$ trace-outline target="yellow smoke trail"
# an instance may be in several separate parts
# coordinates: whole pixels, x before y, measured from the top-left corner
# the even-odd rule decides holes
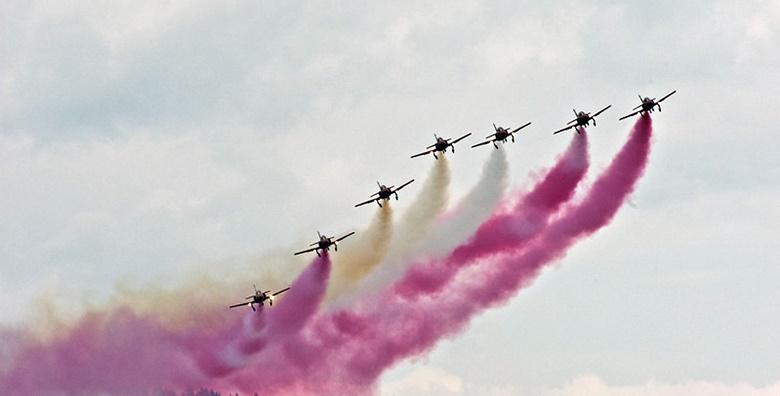
[[[421,244],[428,235],[438,215],[447,205],[449,195],[448,191],[451,177],[447,157],[443,154],[435,162],[421,190],[411,204],[399,222],[390,247],[390,255],[401,258]]]
[[[154,318],[169,329],[184,329],[199,326],[212,326],[216,328],[237,312],[227,309],[228,305],[240,302],[247,296],[253,293],[252,284],[263,290],[284,288],[305,266],[308,258],[290,257],[289,249],[272,252],[248,261],[230,260],[208,264],[192,269],[179,279],[160,279],[155,282],[133,282],[125,279],[116,283],[114,295],[107,301],[98,303],[83,301],[79,310],[67,309],[46,302],[53,301],[46,297],[40,305],[38,318],[47,322],[45,334],[57,334],[86,312],[95,313],[107,312],[118,307],[126,307],[139,314]],[[446,157],[442,156],[434,164],[421,190],[397,225],[402,235],[393,236],[392,209],[388,203],[379,210],[366,231],[355,242],[347,240],[334,256],[333,278],[327,296],[330,300],[354,290],[358,282],[373,271],[392,252],[395,262],[421,243],[428,235],[436,218],[447,203],[450,172]]]
[[[438,218],[427,232],[428,237],[418,239],[416,243],[404,243],[408,250],[391,248],[385,263],[363,280],[359,290],[338,301],[337,305],[344,304],[381,288],[401,276],[413,261],[409,259],[414,256],[436,256],[444,254],[467,238],[495,209],[501,200],[508,183],[508,164],[504,150],[500,149],[494,151],[483,167],[479,181],[451,212],[442,218]],[[424,188],[417,200],[423,199],[430,189]],[[397,226],[395,235],[404,233]],[[433,174],[437,173],[435,168]]]
[[[388,250],[393,231],[392,214],[392,209],[388,200],[378,211],[367,229],[359,233],[354,241],[346,240],[338,254],[333,256],[334,263],[326,297],[329,300],[351,290],[357,282],[374,269],[384,258]]]
[[[159,322],[171,329],[181,329],[207,325],[218,327],[222,323],[227,322],[228,315],[237,315],[236,310],[229,310],[226,306],[244,301],[245,297],[254,293],[253,284],[260,290],[277,290],[286,287],[305,266],[308,258],[290,257],[289,250],[279,250],[244,261],[230,260],[210,264],[196,269],[188,270],[186,276],[173,282],[161,280],[153,284],[134,284],[128,281],[120,282],[115,287],[116,291],[110,302],[108,307],[125,306],[137,313],[156,318]]]
[[[429,235],[439,215],[447,205],[449,196],[450,170],[446,156],[441,156],[434,163],[426,179],[422,188],[393,230],[392,238],[384,262],[380,265],[372,267],[374,271],[361,273],[360,284],[356,279],[349,288],[340,290],[339,296],[330,300],[331,307],[336,307],[351,300],[354,296],[365,290],[381,284],[381,280],[390,278],[387,274],[397,274],[404,266],[407,259],[416,252]]]

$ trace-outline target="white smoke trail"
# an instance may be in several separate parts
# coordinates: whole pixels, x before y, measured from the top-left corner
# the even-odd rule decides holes
[[[488,218],[501,201],[508,184],[508,164],[504,149],[495,150],[483,167],[479,181],[445,218],[437,222],[433,222],[427,234],[429,239],[417,240],[418,244],[407,243],[407,250],[394,251],[392,247],[385,262],[367,277],[363,281],[358,290],[347,298],[341,299],[334,305],[341,306],[359,297],[378,289],[401,276],[412,261],[408,258],[422,254],[434,256],[445,254],[455,246],[468,238],[475,230],[482,221]],[[398,226],[395,235],[399,235],[403,232]],[[422,191],[417,200],[425,200]]]
[[[431,232],[431,236],[420,248],[417,253],[437,257],[448,253],[456,246],[467,239],[486,218],[496,209],[502,198],[508,183],[508,165],[505,152],[502,148],[493,151],[489,159],[485,164],[479,181],[459,203],[455,208],[436,224]]]

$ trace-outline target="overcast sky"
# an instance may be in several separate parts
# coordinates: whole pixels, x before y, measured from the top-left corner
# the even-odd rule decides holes
[[[657,97],[678,89],[655,117],[656,135],[647,175],[612,224],[578,246],[508,305],[479,316],[465,333],[441,343],[430,355],[392,370],[382,382],[387,394],[586,394],[662,394],[652,383],[668,384],[668,395],[697,394],[777,394],[780,381],[780,204],[777,110],[780,72],[780,1],[675,1],[457,2],[392,2],[385,5],[335,2],[41,2],[8,0],[0,6],[0,324],[29,320],[28,309],[42,289],[99,300],[110,295],[116,281],[182,277],[193,265],[240,258],[310,239],[316,229],[334,233],[366,224],[372,212],[355,210],[352,205],[374,191],[374,180],[391,183],[426,174],[429,160],[407,158],[431,143],[432,135],[491,134],[492,122],[513,126],[534,122],[509,149],[513,188],[527,186],[530,174],[549,164],[568,142],[568,136],[550,134],[572,118],[571,107],[588,111],[612,104],[591,134],[594,171],[602,169],[625,139],[630,123],[616,120],[638,103],[637,94]],[[453,157],[454,195],[459,197],[474,183],[490,150],[461,150]]]

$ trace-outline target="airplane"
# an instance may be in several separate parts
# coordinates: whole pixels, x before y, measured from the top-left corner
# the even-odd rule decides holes
[[[512,142],[516,142],[515,141],[514,133],[530,125],[532,122],[529,122],[524,125],[515,129],[510,131],[511,128],[498,127],[493,123],[495,133],[490,135],[485,138],[489,140],[470,146],[473,148],[492,143],[497,150],[498,147],[497,142],[501,142],[506,143],[507,138],[511,138]]]
[[[304,250],[294,253],[294,255],[298,255],[314,251],[318,256],[321,256],[320,251],[329,251],[330,246],[334,246],[334,250],[338,252],[338,247],[337,243],[346,238],[356,233],[355,232],[351,232],[335,240],[333,239],[336,237],[329,237],[322,235],[319,231],[317,232],[319,239],[318,241],[309,245],[315,247],[308,249]]]
[[[458,138],[453,141],[451,138],[445,139],[434,134],[435,140],[436,138],[436,143],[430,146],[426,147],[427,151],[411,156],[413,158],[426,155],[432,153],[435,159],[438,159],[436,152],[446,152],[447,147],[451,147],[454,154],[455,150],[454,145],[461,140],[471,135],[471,132]]]
[[[381,200],[389,200],[391,196],[395,196],[396,200],[398,200],[398,196],[397,192],[414,181],[414,179],[412,179],[397,188],[393,186],[388,187],[378,182],[376,183],[379,187],[379,192],[372,194],[371,197],[376,197],[355,205],[357,207],[368,204],[372,202],[376,202],[382,208]]]
[[[675,93],[677,92],[675,90],[658,100],[647,97],[642,98],[641,94],[639,96],[641,104],[631,110],[639,110],[618,119],[621,120],[631,117],[637,114],[643,114],[652,113],[657,105],[659,113],[661,110],[660,102],[661,102]]]
[[[579,111],[573,110],[575,114],[576,118],[566,124],[570,126],[568,126],[556,131],[552,134],[556,134],[573,128],[579,133],[581,128],[583,129],[589,125],[590,121],[593,121],[593,126],[596,126],[596,122],[595,117],[597,116],[611,107],[611,105],[609,105],[592,115],[583,111]]]
[[[260,291],[253,285],[255,291],[254,295],[249,296],[244,299],[251,301],[245,302],[229,306],[230,309],[245,306],[250,306],[253,311],[256,311],[254,304],[259,304],[257,305],[263,306],[265,301],[268,300],[270,306],[272,306],[274,297],[290,289],[289,287],[276,292],[272,294],[268,294],[272,291]]]

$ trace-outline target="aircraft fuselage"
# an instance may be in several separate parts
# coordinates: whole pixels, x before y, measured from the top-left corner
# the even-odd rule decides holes
[[[495,140],[500,141],[504,141],[508,138],[510,134],[507,130],[503,128],[500,128],[496,131],[495,136]]]
[[[642,111],[645,112],[653,112],[654,108],[654,107],[658,106],[656,102],[652,100],[644,100],[642,104]]]
[[[324,250],[328,250],[329,248],[333,243],[330,239],[322,237],[319,242],[318,240],[318,245],[319,249]]]
[[[435,150],[439,152],[443,152],[446,151],[446,150],[449,145],[449,144],[446,140],[439,138],[438,138],[436,143],[435,146]]]
[[[254,296],[252,303],[256,304],[263,305],[264,301],[268,299],[269,298],[264,292],[263,294],[257,295]]]
[[[577,125],[581,127],[584,126],[588,126],[590,122],[593,119],[588,115],[587,114],[583,116],[582,115],[577,117]]]

